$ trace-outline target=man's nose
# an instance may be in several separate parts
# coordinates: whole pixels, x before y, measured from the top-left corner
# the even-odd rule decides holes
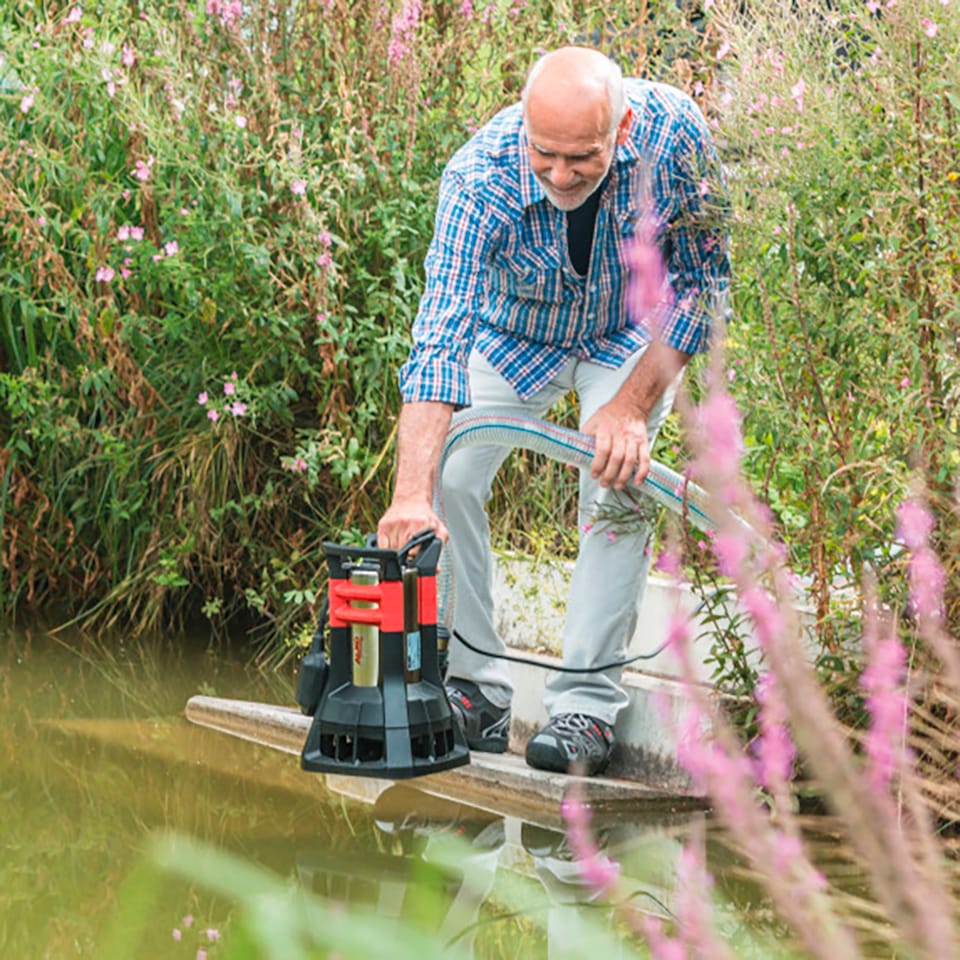
[[[553,185],[560,189],[570,188],[576,181],[576,174],[572,164],[561,158],[557,158],[552,165],[550,173],[550,180]]]

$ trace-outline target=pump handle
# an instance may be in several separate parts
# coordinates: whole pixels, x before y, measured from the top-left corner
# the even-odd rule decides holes
[[[367,536],[365,547],[356,547],[324,542],[323,549],[328,558],[334,558],[339,562],[352,559],[371,559],[385,564],[384,573],[387,579],[400,579],[403,566],[416,566],[422,575],[431,575],[436,573],[442,542],[433,530],[428,528],[416,534],[399,550],[382,549],[377,547],[377,539],[374,533]],[[416,550],[418,554],[412,560],[408,555]]]

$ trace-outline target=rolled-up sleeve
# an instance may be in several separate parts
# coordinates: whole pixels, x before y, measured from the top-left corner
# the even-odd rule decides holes
[[[442,177],[433,237],[425,261],[425,285],[412,330],[413,343],[410,355],[400,372],[400,390],[404,402],[437,401],[466,407],[470,402],[467,361],[475,336],[476,323],[481,311],[484,278],[494,240],[495,226],[484,205],[478,202],[467,188],[462,175],[448,168]]]

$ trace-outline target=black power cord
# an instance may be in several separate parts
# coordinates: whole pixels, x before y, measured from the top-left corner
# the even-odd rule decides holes
[[[451,634],[461,643],[473,652],[484,656],[532,666],[561,673],[584,674],[591,674],[625,666],[640,661],[653,659],[660,655],[669,645],[669,641],[662,643],[649,653],[638,654],[631,657],[590,667],[577,668],[545,663],[528,658],[504,653],[497,653],[479,648],[465,639],[455,628]],[[708,602],[704,598],[691,614],[692,619]],[[724,592],[721,588],[713,593],[712,600]]]
[[[485,656],[537,667],[563,673],[586,674],[597,673],[623,666],[642,660],[649,660],[654,658],[664,651],[669,644],[665,642],[649,653],[639,654],[628,658],[590,667],[577,668],[540,662],[532,659],[504,653],[497,653],[481,649],[470,643],[458,631],[452,630],[453,636],[467,648],[475,653]]]

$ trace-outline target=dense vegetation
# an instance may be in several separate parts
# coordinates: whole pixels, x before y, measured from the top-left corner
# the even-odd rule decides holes
[[[771,509],[793,566],[810,588],[827,668],[844,670],[853,614],[847,599],[868,568],[899,608],[906,597],[892,509],[914,482],[926,489],[938,520],[934,544],[948,567],[948,622],[957,625],[955,483],[960,166],[957,126],[957,5],[932,2],[921,10],[852,0],[813,8],[675,3],[553,3],[285,0],[256,4],[106,1],[88,6],[52,3],[10,4],[0,16],[2,243],[0,247],[0,513],[3,611],[150,628],[202,612],[219,631],[242,619],[276,639],[310,626],[322,580],[319,540],[360,536],[374,527],[390,488],[397,368],[405,357],[440,169],[473,128],[518,94],[525,70],[542,48],[585,38],[612,52],[629,71],[675,82],[696,97],[712,124],[727,166],[734,208],[734,315],[726,351],[731,390],[744,416],[747,477]],[[498,538],[527,549],[570,550],[575,529],[568,473],[517,454],[497,496]],[[718,670],[733,683],[750,685],[734,648],[717,650]],[[670,462],[686,459],[676,420],[657,454]]]

